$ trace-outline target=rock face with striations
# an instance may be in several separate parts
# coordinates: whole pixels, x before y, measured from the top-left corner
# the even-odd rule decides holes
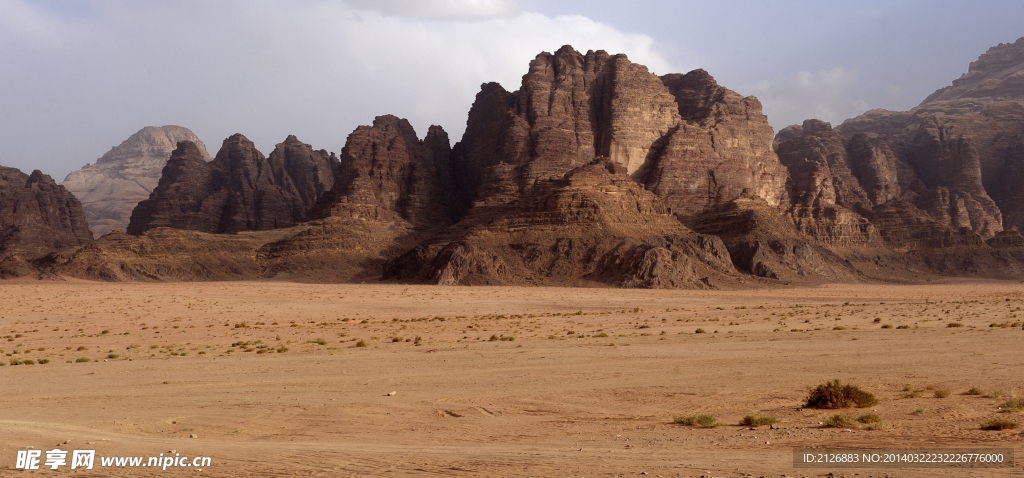
[[[37,170],[28,176],[17,169],[0,166],[0,257],[17,256],[23,259],[35,259],[57,250],[81,245],[93,239],[78,199],[65,188],[56,184],[53,179]]]
[[[340,217],[358,220],[403,221],[416,228],[433,228],[453,223],[457,216],[455,181],[450,163],[451,150],[447,135],[441,127],[432,125],[423,141],[419,140],[409,121],[390,115],[376,117],[372,126],[360,126],[350,135],[342,152],[340,164],[333,188],[324,198],[315,214],[319,217]]]
[[[622,55],[610,55],[603,51],[581,54],[566,45],[553,54],[543,52],[533,60],[519,90],[511,93],[494,82],[483,85],[469,114],[466,131],[461,142],[454,147],[455,175],[470,198],[494,203],[498,198],[488,199],[491,192],[509,200],[522,193],[538,179],[556,178],[600,156],[622,166],[633,179],[664,199],[674,212],[686,216],[721,202],[737,198],[747,188],[775,206],[784,201],[787,174],[772,150],[772,132],[755,97],[745,98],[716,84],[713,78],[701,69],[685,75],[657,76]],[[503,186],[497,188],[488,183],[498,175]]]
[[[952,228],[968,228],[987,239],[1005,228],[1024,228],[1024,194],[1020,185],[1024,175],[1024,37],[1011,44],[1002,44],[991,48],[969,67],[969,71],[950,85],[933,93],[918,106],[907,112],[873,110],[845,122],[836,129],[853,143],[861,132],[866,135],[881,149],[882,142],[894,154],[899,171],[899,195],[906,202],[913,204],[937,223]]]
[[[142,129],[102,156],[97,161],[67,175],[61,184],[79,198],[93,234],[98,237],[114,230],[124,231],[128,225],[132,211],[140,201],[147,199],[157,185],[164,166],[179,141],[190,141],[195,143],[204,160],[211,160],[204,144],[189,129],[178,126],[149,127]]]
[[[276,147],[268,161],[245,136],[237,134],[226,139],[214,160],[206,163],[199,146],[189,141],[179,143],[165,167],[159,184],[148,199],[139,203],[133,212],[127,233],[136,235],[159,226],[213,233],[228,233],[264,230],[287,227],[308,219],[308,213],[320,198],[333,184],[337,160],[325,151],[316,151],[292,136]]]
[[[497,284],[575,285],[595,284],[656,288],[709,288],[724,278],[736,275],[727,251],[719,238],[697,234],[683,226],[670,212],[663,202],[630,178],[626,167],[608,158],[598,158],[557,178],[539,180],[526,194],[502,205],[476,207],[459,223],[446,233],[415,248],[385,265],[384,278],[452,285]]]

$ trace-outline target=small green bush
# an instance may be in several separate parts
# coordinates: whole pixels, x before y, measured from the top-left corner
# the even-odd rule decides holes
[[[855,422],[853,418],[847,415],[837,414],[823,422],[823,427],[840,428],[849,428],[854,426]]]
[[[76,359],[76,363],[82,363],[89,362],[92,360],[88,357],[80,357]]]
[[[689,426],[696,426],[704,428],[713,428],[719,426],[719,424],[713,416],[707,415],[697,415],[693,416],[678,416],[674,418],[674,423]]]
[[[810,392],[806,400],[805,407],[810,408],[833,409],[854,407],[864,408],[876,405],[878,401],[872,394],[849,384],[844,385],[836,378],[835,380],[820,385]]]
[[[879,423],[882,421],[879,415],[871,413],[867,414],[864,414],[858,417],[857,421],[864,424]]]
[[[761,416],[751,415],[746,415],[739,423],[740,425],[757,427],[761,426],[772,425],[778,422],[776,419],[772,417]]]
[[[1024,398],[1018,398],[1014,399],[1011,399],[1001,404],[1000,407],[1002,412],[1013,412],[1024,411]]]

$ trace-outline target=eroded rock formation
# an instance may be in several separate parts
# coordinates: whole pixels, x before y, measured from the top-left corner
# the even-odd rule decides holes
[[[127,232],[134,235],[159,227],[168,227],[212,233],[230,233],[288,227],[308,219],[308,213],[318,200],[333,184],[337,160],[325,151],[315,151],[292,136],[276,147],[268,161],[244,135],[236,134],[225,140],[215,159],[207,162],[198,146],[191,141],[180,142],[165,167],[159,184],[148,199],[139,203],[133,212]]]
[[[82,169],[69,173],[61,184],[79,199],[94,236],[99,237],[113,230],[123,231],[127,228],[133,208],[141,201],[147,199],[157,185],[164,167],[179,141],[190,141],[195,143],[204,160],[211,160],[204,144],[189,129],[178,126],[150,127],[142,129],[106,153],[93,164],[86,164]]]
[[[17,169],[0,166],[0,258],[15,255],[24,260],[36,259],[48,253],[62,249],[81,245],[93,239],[79,201],[75,196],[62,186],[56,184],[53,179],[37,170],[27,175]]]
[[[539,180],[525,195],[499,205],[480,204],[447,233],[415,248],[385,265],[384,278],[444,284],[527,284],[580,285],[591,283],[632,287],[674,288],[705,288],[735,274],[727,250],[718,238],[696,234],[681,224],[662,201],[631,179],[625,166],[607,158],[598,158],[557,178]]]

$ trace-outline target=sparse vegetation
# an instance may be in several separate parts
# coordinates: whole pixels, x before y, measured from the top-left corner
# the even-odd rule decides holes
[[[994,419],[987,422],[981,424],[980,428],[983,430],[1004,430],[1013,429],[1017,428],[1018,424],[1014,422],[1008,420],[1002,419]]]
[[[952,392],[948,389],[938,389],[934,391],[934,397],[937,398],[946,398],[950,396]]]
[[[776,418],[771,417],[751,415],[746,415],[739,423],[740,425],[757,427],[776,424],[777,422]]]
[[[687,426],[695,426],[703,428],[713,428],[719,426],[718,421],[713,416],[707,415],[697,415],[693,416],[678,416],[673,419],[674,423]]]
[[[707,332],[702,328],[697,328],[695,331],[696,334],[702,334]]]
[[[863,408],[876,405],[878,401],[871,393],[864,391],[853,385],[843,385],[837,378],[835,380],[820,385],[810,392],[806,400],[805,407],[810,408],[833,409],[854,407]]]
[[[971,387],[970,389],[965,392],[964,391],[964,395],[975,396],[979,396],[984,394],[983,390],[977,387]]]
[[[880,416],[872,413],[867,413],[869,414],[864,414],[858,417],[857,421],[864,424],[868,424],[879,423],[882,421]]]
[[[1014,399],[1010,399],[999,405],[1002,412],[1015,412],[1024,411],[1024,398],[1016,398]]]
[[[926,412],[924,409],[920,408],[916,409],[911,413],[914,415],[920,416],[926,414]]]
[[[87,357],[78,357],[75,362],[78,363],[80,363],[91,362],[91,358]]]
[[[828,419],[823,422],[823,426],[827,428],[849,428],[855,426],[855,422],[853,418],[847,415],[841,414],[837,414],[832,417]]]
[[[360,339],[356,342],[355,347],[357,347],[362,348],[367,347],[367,342],[366,344],[365,340]]]

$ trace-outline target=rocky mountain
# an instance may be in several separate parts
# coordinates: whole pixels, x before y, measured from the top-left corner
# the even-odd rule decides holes
[[[772,131],[755,97],[743,97],[719,85],[702,69],[683,75],[656,76],[623,55],[610,55],[603,51],[582,54],[565,45],[554,54],[542,53],[533,60],[519,90],[510,93],[495,82],[483,85],[469,114],[466,131],[453,154],[460,185],[476,200],[487,200],[489,168],[516,167],[512,181],[520,193],[539,179],[555,178],[600,156],[624,167],[634,180],[656,193],[679,215],[692,215],[709,206],[738,197],[747,188],[773,205],[784,202],[786,171],[772,150]]]
[[[52,254],[41,260],[54,273],[109,280],[198,280],[266,278],[317,281],[385,280],[439,284],[519,284],[669,288],[747,287],[741,284],[816,283],[827,281],[915,280],[938,276],[1017,277],[1024,273],[1024,237],[1013,228],[1024,221],[1024,132],[1024,101],[1016,97],[1018,72],[1024,71],[1024,41],[993,48],[972,65],[970,73],[909,112],[871,111],[838,127],[812,119],[773,134],[757,100],[722,87],[704,70],[658,76],[623,56],[599,51],[578,52],[568,46],[534,58],[518,89],[510,92],[497,83],[483,84],[468,115],[464,137],[452,147],[442,127],[432,126],[421,140],[407,120],[385,114],[351,132],[338,160],[290,137],[266,159],[240,134],[227,139],[214,161],[207,162],[194,142],[182,142],[174,150],[153,193],[134,210],[128,235],[116,233],[73,251]]]
[[[239,133],[224,140],[222,147],[213,161],[207,162],[200,147],[192,141],[179,142],[163,170],[159,183],[148,199],[139,203],[133,211],[127,233],[134,235],[159,227],[168,227],[212,233],[228,233],[264,230],[287,227],[309,219],[308,214],[319,198],[333,186],[337,159],[325,151],[316,151],[293,136],[278,144],[268,160],[251,142]]]
[[[17,169],[0,166],[0,258],[18,256],[21,261],[35,259],[53,251],[81,245],[94,239],[89,229],[79,200],[64,187],[56,184],[53,179],[37,170],[28,176]],[[13,257],[11,261],[19,261]]]
[[[1024,227],[1024,197],[1019,184],[1024,175],[1024,45],[1024,37],[1014,43],[995,46],[970,65],[969,72],[907,112],[872,110],[833,129],[826,123],[814,120],[783,129],[776,137],[778,155],[791,171],[794,193],[803,198],[816,197],[852,211],[876,228],[887,246],[908,250],[962,246],[981,246],[1007,228]]]
[[[145,127],[103,155],[93,164],[86,164],[82,169],[69,173],[61,184],[79,199],[94,236],[99,237],[113,230],[123,231],[127,228],[132,211],[139,202],[148,198],[158,183],[165,164],[179,141],[190,141],[196,144],[204,160],[210,160],[204,144],[187,128],[169,125],[161,127]]]

